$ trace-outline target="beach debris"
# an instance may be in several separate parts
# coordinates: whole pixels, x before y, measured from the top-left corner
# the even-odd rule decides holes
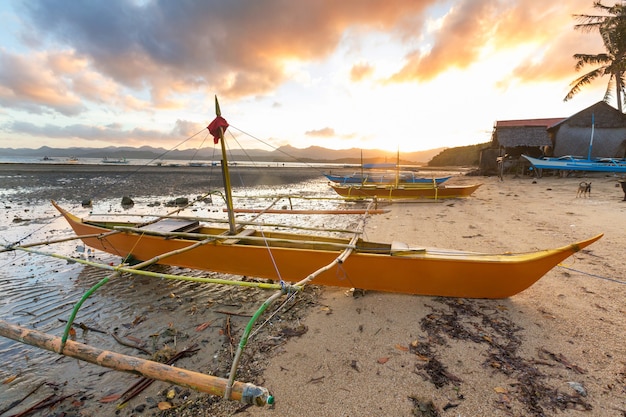
[[[126,342],[120,338],[117,334],[117,332],[113,332],[111,335],[118,343],[124,346],[133,348],[139,350],[144,353],[151,356],[151,352],[144,348],[144,347],[137,344]]]
[[[125,208],[134,206],[134,201],[128,196],[123,196],[121,202],[122,207],[124,207]]]
[[[62,402],[66,399],[75,396],[77,393],[62,396],[58,396],[54,393],[39,401],[28,408],[13,416],[26,416],[30,415],[35,412],[50,407],[52,407]]]
[[[448,402],[442,409],[444,410],[442,411],[446,411],[452,408],[455,408],[459,406],[459,404],[456,404]]]
[[[8,411],[14,408],[20,404],[36,392],[40,387],[44,385],[44,382],[42,382],[38,385],[23,397],[14,401],[4,408],[0,410],[0,415],[3,415]],[[7,383],[12,382],[12,380],[7,382],[6,380],[2,383]]]
[[[177,197],[176,199],[166,202],[165,205],[167,207],[175,207],[185,206],[189,204],[189,199],[186,197]]]
[[[359,362],[356,360],[351,360],[350,365],[350,367],[358,372],[361,372],[361,368]]]
[[[20,375],[18,374],[14,374],[10,376],[1,382],[3,383],[1,384],[7,384],[12,382]]]
[[[198,350],[195,344],[179,352],[176,352],[166,346],[162,350],[168,349],[167,355],[163,354],[159,355],[155,352],[154,359],[158,362],[164,363],[168,365],[173,365],[178,360],[184,357],[194,355]],[[143,377],[134,384],[123,393],[119,395],[114,399],[112,401],[122,400],[122,404],[126,403],[149,387],[155,380],[147,377]],[[175,395],[175,389],[171,389],[167,391],[166,397],[169,400],[173,399]]]
[[[195,330],[196,332],[200,332],[204,330],[210,326],[215,320],[215,319],[208,321],[196,326]]]
[[[84,331],[91,331],[103,334],[104,334],[108,333],[104,330],[90,326],[82,322],[73,322],[72,325],[73,327],[77,327],[83,330]],[[67,320],[59,318],[57,318],[58,321],[63,323],[67,323]]]
[[[566,383],[575,391],[580,395],[584,397],[588,396],[587,395],[587,391],[584,387],[582,383],[577,382],[573,381],[570,381]]]
[[[159,402],[157,406],[159,409],[160,410],[167,410],[172,408],[173,406],[170,402],[164,401],[160,402]]]
[[[285,327],[280,330],[279,334],[284,337],[290,338],[291,337],[300,336],[304,334],[308,331],[308,327],[304,325],[300,324],[294,328]]]
[[[438,409],[434,404],[432,400],[429,400],[412,396],[407,397],[413,402],[414,406],[412,412],[414,416],[419,417],[440,417],[441,415]]]
[[[91,199],[83,199],[81,202],[82,207],[87,208],[89,208],[93,206],[92,201]]]
[[[366,292],[366,290],[357,288],[349,288],[345,293],[346,296],[351,296],[355,298],[357,298],[365,296]]]
[[[306,383],[311,383],[315,384],[324,382],[324,380],[325,376],[320,376],[322,377],[312,378]]]
[[[556,354],[548,351],[544,348],[539,349],[539,357],[546,356],[555,361],[562,364],[567,368],[570,369],[579,374],[585,374],[586,370],[583,369],[576,365],[571,363],[563,354]]]

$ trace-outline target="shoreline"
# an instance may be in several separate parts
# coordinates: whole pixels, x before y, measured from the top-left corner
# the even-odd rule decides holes
[[[491,253],[528,251],[557,247],[603,232],[606,236],[549,272],[528,290],[505,300],[475,300],[350,291],[329,287],[310,287],[311,294],[300,298],[297,307],[277,314],[272,332],[252,339],[245,357],[254,372],[242,370],[238,374],[246,381],[267,387],[276,398],[275,406],[261,408],[247,407],[204,394],[179,392],[169,401],[164,395],[173,386],[158,382],[118,414],[129,417],[150,398],[170,402],[174,407],[169,412],[147,407],[143,415],[178,416],[297,416],[378,415],[419,416],[417,409],[432,407],[439,415],[472,416],[549,415],[578,416],[589,407],[588,415],[610,417],[626,410],[626,352],[622,334],[626,324],[626,285],[603,278],[625,281],[626,262],[620,254],[626,252],[626,237],[617,223],[626,216],[626,203],[614,177],[591,176],[592,192],[589,198],[576,198],[577,187],[582,178],[512,178],[458,177],[457,182],[484,182],[472,197],[431,204],[415,203],[389,204],[390,212],[367,219],[365,237],[369,240],[389,241],[399,238],[407,243]],[[116,374],[109,374],[107,387],[92,387],[91,398],[79,410],[101,414],[112,413],[116,405],[99,403],[106,390],[127,388]],[[193,327],[203,317],[189,317],[187,301],[167,313],[167,320]],[[213,372],[213,358],[191,357],[176,366],[203,372]],[[278,331],[283,328],[307,330],[292,337],[282,337]],[[155,305],[174,302],[165,295]],[[210,337],[223,339],[214,327]],[[231,296],[246,300],[244,291]],[[163,187],[154,176],[152,187]],[[243,320],[233,330],[242,331]],[[221,360],[229,359],[227,349]],[[576,390],[582,386],[585,396]]]

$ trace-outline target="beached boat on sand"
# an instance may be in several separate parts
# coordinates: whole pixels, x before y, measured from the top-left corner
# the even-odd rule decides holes
[[[481,186],[481,184],[448,186],[444,184],[435,186],[424,184],[401,184],[397,185],[393,184],[388,185],[382,184],[347,184],[343,185],[335,184],[328,184],[334,189],[336,193],[345,198],[350,199],[367,199],[371,198],[397,200],[412,199],[444,199],[468,197]]]
[[[536,169],[547,169],[565,171],[581,171],[598,172],[621,173],[626,173],[626,158],[602,157],[592,157],[595,123],[595,116],[592,112],[591,125],[591,135],[586,157],[568,155],[557,157],[549,157],[535,158],[525,155],[521,155]]]
[[[526,155],[522,155],[525,159],[529,161],[534,168],[539,169],[546,169],[570,171],[610,172],[615,173],[626,173],[626,160],[614,158],[596,158],[594,159],[569,156],[545,158],[534,158]]]
[[[370,173],[355,173],[348,175],[341,175],[323,174],[330,181],[340,184],[360,184],[364,183],[385,184],[394,184],[397,182],[400,184],[408,183],[409,184],[415,183],[428,185],[437,184],[441,184],[451,178],[450,176],[442,177],[434,177],[432,178],[417,176],[415,172],[407,171],[409,172],[400,172],[399,174],[387,172],[379,173],[374,172]]]
[[[194,249],[171,255],[158,262],[170,265],[293,282],[330,263],[345,249],[350,246],[350,239],[332,238],[244,229],[233,235],[226,229],[204,227],[193,221],[167,219],[148,225],[90,221],[78,218],[53,203],[84,242],[88,246],[132,260],[146,260],[197,245]],[[311,283],[322,285],[412,294],[476,298],[506,298],[523,291],[563,260],[599,239],[602,234],[583,241],[555,249],[519,254],[506,253],[493,255],[451,250],[414,247],[399,242],[387,243],[368,242],[358,239],[351,253],[337,269],[331,269],[317,276]]]
[[[481,298],[504,298],[514,295],[527,288],[567,257],[599,239],[601,235],[556,249],[520,254],[505,253],[492,255],[452,250],[415,247],[400,242],[389,243],[369,242],[360,238],[357,231],[352,238],[307,235],[241,227],[235,223],[223,132],[229,124],[223,119],[216,99],[216,118],[208,127],[217,144],[221,140],[226,201],[229,217],[229,227],[210,227],[192,219],[163,218],[146,224],[101,221],[80,219],[52,202],[87,246],[123,257],[125,262],[150,261],[162,264],[270,279],[282,282],[298,282],[306,277],[314,277],[310,282],[314,284],[411,294]],[[417,188],[413,189],[432,193],[455,191],[454,196],[471,194],[479,185],[467,187],[448,187],[439,189]]]

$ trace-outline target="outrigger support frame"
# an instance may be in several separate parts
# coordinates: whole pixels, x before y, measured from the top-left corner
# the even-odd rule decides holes
[[[54,352],[62,350],[64,355],[116,370],[144,376],[145,377],[171,383],[218,396],[223,396],[228,383],[227,379],[195,372],[161,363],[108,351],[70,340],[65,341],[63,349],[61,338],[34,330],[25,328],[0,320],[0,336]],[[247,383],[237,381],[232,386],[231,399],[247,404],[261,406],[273,403],[273,398],[266,388]]]

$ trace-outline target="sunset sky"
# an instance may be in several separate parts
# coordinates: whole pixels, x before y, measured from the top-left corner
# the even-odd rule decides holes
[[[572,54],[605,52],[599,34],[575,31],[573,14],[597,14],[592,0],[549,2],[542,0],[343,0],[278,1],[272,0],[185,1],[117,0],[98,1],[76,0],[9,0],[0,2],[0,148],[136,146],[148,145],[171,149],[198,132],[202,132],[181,145],[183,149],[209,145],[204,128],[214,117],[214,95],[219,96],[222,112],[241,147],[264,148],[263,144],[246,140],[242,131],[273,147],[291,145],[300,148],[316,145],[334,149],[355,148],[412,151],[488,142],[496,120],[567,117],[603,99],[608,78],[598,79],[570,101],[563,102],[572,81],[592,67],[576,73]]]

